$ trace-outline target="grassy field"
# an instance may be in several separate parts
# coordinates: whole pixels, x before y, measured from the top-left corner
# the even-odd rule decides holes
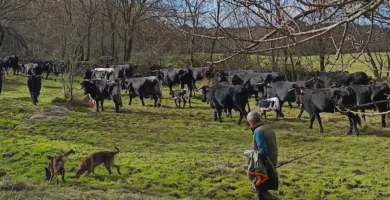
[[[193,101],[192,109],[176,109],[172,100],[166,98],[168,93],[164,88],[163,108],[152,108],[152,100],[146,100],[147,106],[142,107],[137,98],[130,107],[125,104],[120,113],[115,113],[113,102],[106,101],[104,112],[97,113],[81,101],[82,97],[80,86],[76,85],[76,100],[71,104],[62,99],[61,86],[60,81],[44,80],[38,105],[33,107],[30,100],[25,77],[7,76],[0,99],[0,199],[171,199],[257,199],[252,192],[245,171],[247,160],[243,155],[243,151],[250,148],[252,137],[249,127],[245,124],[235,125],[237,114],[231,119],[224,117],[222,124],[213,121],[212,110],[199,100],[199,93]],[[275,122],[273,113],[270,113],[267,122],[275,129],[279,148],[279,163],[313,151],[319,152],[279,168],[280,182],[280,191],[272,192],[281,199],[390,199],[390,172],[388,154],[390,146],[390,130],[380,128],[379,117],[369,118],[363,125],[360,136],[347,136],[348,121],[345,116],[338,114],[322,114],[325,133],[319,134],[317,122],[312,130],[308,129],[308,116],[306,112],[301,120],[297,120],[298,109],[295,104],[293,109],[284,108],[286,118]],[[79,162],[89,153],[105,150],[114,150],[114,146],[120,147],[121,152],[116,158],[116,163],[121,166],[122,175],[118,175],[114,170],[110,176],[103,166],[96,169],[96,173],[76,180],[71,178]],[[71,148],[77,152],[70,156],[66,164],[66,182],[57,186],[44,180],[44,169],[48,162],[46,156],[69,150]],[[38,114],[47,118],[41,119],[30,119]],[[123,101],[128,102],[128,97],[123,93]],[[65,107],[70,113],[60,110]],[[251,99],[251,109],[255,102]]]

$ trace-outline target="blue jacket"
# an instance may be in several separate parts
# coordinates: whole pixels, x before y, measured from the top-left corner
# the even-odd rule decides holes
[[[254,135],[255,142],[258,148],[258,151],[261,158],[266,158],[266,157],[268,153],[267,145],[264,137],[262,132],[258,130],[255,130]]]

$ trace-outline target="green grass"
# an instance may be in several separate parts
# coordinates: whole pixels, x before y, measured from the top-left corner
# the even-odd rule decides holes
[[[24,77],[8,76],[0,100],[0,199],[176,199],[255,199],[245,172],[247,160],[242,153],[251,147],[252,136],[249,127],[245,124],[236,126],[237,114],[231,119],[224,117],[222,124],[213,121],[212,110],[197,98],[193,99],[193,109],[176,109],[172,100],[163,98],[163,108],[153,108],[151,99],[146,100],[147,106],[141,107],[137,98],[131,106],[125,104],[129,97],[123,94],[124,106],[119,114],[114,112],[114,104],[110,101],[105,101],[105,111],[98,113],[81,102],[82,92],[77,84],[75,103],[68,103],[62,100],[61,85],[60,81],[44,80],[41,95],[37,106],[32,106]],[[368,118],[361,131],[361,136],[347,136],[348,121],[345,116],[338,114],[322,114],[325,133],[320,135],[316,122],[313,130],[308,129],[308,117],[306,113],[301,120],[294,119],[298,113],[296,104],[293,109],[284,108],[286,118],[275,122],[273,113],[270,113],[267,122],[275,129],[279,151],[279,163],[313,151],[319,152],[279,168],[280,180],[280,192],[273,192],[281,199],[377,199],[382,196],[390,195],[390,172],[388,154],[390,143],[390,130],[380,128],[379,117]],[[95,174],[75,180],[71,177],[80,161],[89,153],[105,150],[114,150],[114,146],[118,146],[122,152],[116,156],[116,163],[121,166],[122,176],[113,171],[113,175],[109,175],[103,166],[96,168]],[[47,156],[71,149],[76,151],[66,163],[67,183],[57,186],[44,180],[44,168],[48,164]],[[31,116],[38,112],[45,112],[50,105],[66,107],[72,111],[70,115],[64,117],[41,120],[30,120]],[[167,97],[167,91],[165,87],[163,96]],[[251,99],[251,109],[255,102]]]

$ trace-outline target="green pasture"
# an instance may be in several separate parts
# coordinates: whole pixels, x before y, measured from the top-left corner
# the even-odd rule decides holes
[[[169,99],[165,88],[162,108],[154,108],[151,100],[145,100],[146,106],[142,107],[139,99],[134,100],[132,105],[127,105],[128,97],[124,92],[122,96],[124,104],[119,113],[114,113],[114,105],[112,101],[105,101],[105,111],[99,113],[82,101],[83,95],[79,85],[75,84],[76,98],[71,104],[62,98],[61,80],[54,81],[54,77],[44,80],[38,105],[32,105],[26,84],[26,77],[7,76],[0,99],[0,199],[172,199],[256,199],[245,173],[247,160],[242,151],[251,148],[252,134],[246,123],[235,125],[239,115],[233,112],[233,120],[223,116],[223,123],[213,121],[213,113],[207,104],[202,103],[198,93],[192,102],[192,108],[175,109],[173,100]],[[267,121],[276,132],[279,151],[278,161],[281,163],[310,152],[319,151],[314,154],[279,168],[280,182],[279,191],[273,193],[281,199],[390,199],[390,169],[389,164],[390,130],[380,128],[379,117],[369,117],[360,129],[360,136],[347,136],[348,122],[346,116],[339,114],[321,114],[325,130],[324,134],[319,134],[317,121],[312,130],[308,129],[309,120],[306,112],[300,120],[296,119],[298,108],[294,103],[294,109],[284,108],[286,117],[278,121],[274,119],[274,113],[269,113]],[[121,166],[122,175],[117,174],[114,169],[110,176],[103,166],[96,168],[95,174],[77,179],[72,178],[79,162],[89,153],[106,150],[114,150],[115,145],[121,149],[121,153],[116,156],[116,164]],[[66,165],[66,182],[56,186],[51,182],[44,181],[44,167],[48,165],[47,155],[54,155],[71,149],[77,153],[70,155]],[[255,109],[254,100],[250,99],[251,108]],[[35,119],[38,113],[44,119]],[[60,111],[64,108],[71,112]]]

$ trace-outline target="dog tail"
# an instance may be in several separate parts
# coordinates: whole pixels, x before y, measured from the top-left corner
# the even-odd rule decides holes
[[[116,154],[120,152],[119,148],[117,147],[113,147],[118,151],[114,153],[116,153]]]

